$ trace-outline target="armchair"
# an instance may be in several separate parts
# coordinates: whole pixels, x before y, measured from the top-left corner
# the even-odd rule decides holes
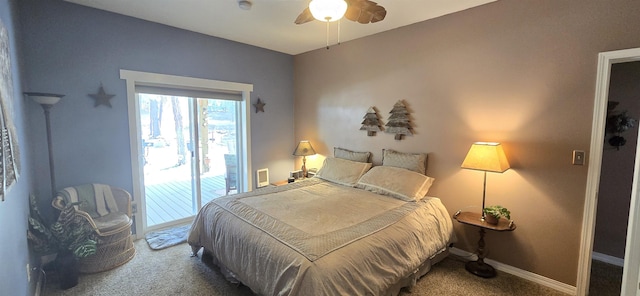
[[[131,260],[135,254],[135,250],[131,233],[132,218],[131,201],[131,196],[126,190],[112,186],[100,184],[87,184],[78,186],[65,188],[59,191],[52,202],[52,207],[62,210],[68,202],[83,201],[77,208],[77,215],[80,215],[90,223],[98,237],[96,254],[79,259],[79,271],[85,273],[91,273],[103,271],[117,267]]]

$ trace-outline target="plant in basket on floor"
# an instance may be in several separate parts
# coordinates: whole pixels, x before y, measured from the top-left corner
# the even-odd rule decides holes
[[[506,208],[503,207],[499,205],[495,205],[495,206],[484,207],[483,212],[485,217],[485,221],[490,224],[497,225],[501,217],[505,217],[506,219],[510,219],[510,211]]]
[[[68,204],[60,213],[56,221],[48,225],[38,209],[35,195],[30,196],[30,207],[29,228],[27,233],[28,239],[31,243],[35,252],[42,256],[54,254],[58,254],[54,262],[61,276],[60,284],[62,289],[67,289],[77,285],[78,277],[77,259],[90,256],[96,253],[96,243],[95,233],[90,223],[84,218],[76,214],[76,210],[74,206],[81,202],[72,203]]]

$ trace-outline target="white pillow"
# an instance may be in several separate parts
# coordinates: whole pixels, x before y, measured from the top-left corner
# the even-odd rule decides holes
[[[355,185],[362,175],[368,171],[373,164],[369,163],[358,162],[337,158],[327,157],[324,161],[323,165],[316,175],[316,177],[336,183],[348,186],[355,187]]]
[[[402,168],[386,166],[376,166],[363,175],[357,183],[356,187],[361,188],[376,193],[391,196],[406,201],[418,201],[425,197],[434,180],[435,179],[425,175]]]
[[[404,153],[389,149],[383,149],[383,166],[391,166],[396,167],[403,168],[423,174],[426,174],[426,167],[427,155],[424,153]]]

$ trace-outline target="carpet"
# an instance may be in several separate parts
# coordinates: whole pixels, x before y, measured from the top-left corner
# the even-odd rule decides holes
[[[156,250],[160,250],[186,242],[187,238],[191,225],[185,225],[183,226],[175,227],[152,232],[146,234],[145,238],[150,248]]]
[[[623,267],[610,264],[592,259],[590,282],[589,289],[589,295],[607,296],[612,295],[620,295],[622,282]]]
[[[41,295],[54,296],[86,295],[97,296],[153,296],[176,295],[201,296],[256,296],[248,287],[227,282],[217,266],[213,265],[211,261],[202,259],[202,249],[198,257],[190,257],[191,249],[187,243],[162,250],[152,250],[143,239],[135,242],[137,254],[131,261],[119,267],[104,272],[92,274],[80,274],[79,285],[68,290],[59,290],[59,274],[53,271],[46,274],[45,292]],[[503,296],[571,296],[569,295],[498,270],[498,277],[488,279],[480,278],[466,271],[464,266],[466,261],[452,254],[441,262],[435,265],[429,273],[418,281],[411,291],[402,290],[399,296],[473,296],[480,295]]]

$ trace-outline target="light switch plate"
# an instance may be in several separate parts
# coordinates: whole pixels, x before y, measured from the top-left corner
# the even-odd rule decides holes
[[[573,154],[572,163],[574,165],[584,165],[585,152],[581,150],[573,150]]]

